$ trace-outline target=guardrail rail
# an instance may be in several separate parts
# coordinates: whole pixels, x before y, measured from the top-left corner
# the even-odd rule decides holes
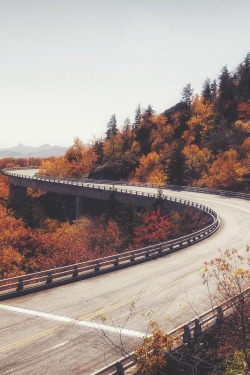
[[[249,296],[250,287],[243,292],[239,293],[235,296],[230,298],[226,301],[197,316],[191,320],[181,325],[168,333],[171,336],[176,339],[179,339],[179,345],[181,345],[190,342],[198,337],[207,330],[217,324],[221,324],[224,319],[228,316],[232,315],[235,310],[235,303],[240,299],[244,298],[245,301]],[[125,371],[132,368],[136,366],[135,352],[131,352],[101,369],[98,370],[90,375],[118,375],[118,368],[123,371]]]

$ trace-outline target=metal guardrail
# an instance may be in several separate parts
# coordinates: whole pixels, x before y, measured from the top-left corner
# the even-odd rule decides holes
[[[185,343],[189,342],[197,338],[204,332],[218,323],[222,323],[223,319],[234,312],[234,303],[236,303],[238,299],[243,297],[244,299],[248,298],[250,291],[250,287],[242,293],[240,293],[235,296],[230,298],[226,301],[218,305],[176,328],[168,333],[172,337],[180,340],[179,343],[181,345],[181,339]],[[119,368],[126,370],[136,365],[135,352],[132,352],[126,355],[112,363],[93,373],[91,375],[117,375],[117,364],[119,364]]]
[[[64,283],[75,281],[90,277],[118,269],[127,267],[170,254],[192,245],[212,235],[219,227],[219,219],[216,213],[207,207],[192,202],[194,207],[200,206],[199,208],[209,214],[213,219],[213,223],[200,230],[185,236],[158,244],[126,252],[88,261],[29,274],[6,279],[0,280],[0,292],[5,292],[0,294],[0,300],[9,298],[9,291],[11,296],[22,295],[25,291],[26,287],[31,289],[34,287],[40,290],[50,286],[62,285]],[[186,200],[184,204],[191,203]]]
[[[178,198],[165,196],[164,199],[166,200],[198,209],[211,217],[213,222],[206,227],[200,230],[182,237],[158,244],[106,257],[48,270],[33,273],[21,276],[0,280],[0,300],[10,298],[19,295],[53,286],[61,285],[64,283],[80,280],[118,269],[127,267],[166,255],[182,249],[201,241],[210,236],[219,228],[220,222],[217,213],[207,206],[194,202]],[[112,187],[102,186],[94,184],[85,183],[81,181],[72,179],[68,180],[44,177],[38,176],[32,177],[25,175],[25,178],[48,180],[52,182],[58,182],[65,183],[65,181],[92,189],[100,189],[109,191],[114,189]],[[153,199],[157,198],[157,194],[147,193],[134,190],[120,188],[116,188],[115,191],[130,195],[142,196]],[[5,173],[8,175],[21,177],[23,176],[13,173]]]
[[[103,184],[116,185],[137,186],[141,186],[165,189],[169,189],[179,191],[186,191],[203,193],[238,198],[243,199],[250,200],[250,194],[246,193],[215,189],[204,188],[191,186],[163,184],[141,183],[132,182],[126,181],[104,180],[99,180],[84,178],[79,179],[69,178],[60,178],[52,176],[46,176],[38,175],[30,176],[11,173],[9,172],[16,170],[20,170],[39,169],[39,167],[19,167],[15,168],[6,168],[2,170],[3,175],[12,176],[24,178],[31,179],[55,182],[60,182],[74,185],[85,186],[85,184]]]

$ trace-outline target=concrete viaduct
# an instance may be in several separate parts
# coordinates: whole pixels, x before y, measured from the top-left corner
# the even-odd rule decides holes
[[[133,194],[132,186],[124,187],[122,182],[115,182],[112,186],[109,181],[92,181],[52,177],[40,176],[38,174],[39,169],[5,169],[3,173],[9,177],[10,187],[10,196],[9,200],[11,205],[20,204],[24,202],[27,197],[27,188],[30,188],[58,194],[64,197],[75,197],[74,217],[76,218],[85,213],[85,208],[87,201],[95,205],[98,200],[106,201],[111,199],[111,193],[115,192],[115,199],[121,203],[128,204],[132,204],[145,207],[151,204],[150,194],[144,192]],[[183,211],[185,207],[177,201],[167,201],[166,204],[169,210]],[[72,207],[68,207],[66,203],[65,207],[65,211],[72,210]],[[198,210],[194,206],[193,210]],[[67,211],[65,216],[67,217]]]

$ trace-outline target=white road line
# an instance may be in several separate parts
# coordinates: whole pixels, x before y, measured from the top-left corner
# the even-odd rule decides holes
[[[42,312],[8,305],[0,304],[1,309],[19,313],[37,317],[42,318],[49,320],[58,321],[64,323],[68,323],[80,326],[91,328],[97,330],[129,336],[141,338],[145,338],[146,334],[137,331],[111,326],[104,324],[96,322],[88,321],[76,320],[68,317]]]
[[[237,206],[223,202],[218,201],[214,201],[206,199],[201,198],[203,199],[202,200],[208,201],[208,202],[220,204],[225,205],[230,207],[235,208],[239,210],[246,211],[244,212],[250,213],[250,210],[245,209],[238,206]]]
[[[68,339],[67,341],[60,343],[51,348],[45,351],[49,351],[54,350],[63,346],[69,342]]]

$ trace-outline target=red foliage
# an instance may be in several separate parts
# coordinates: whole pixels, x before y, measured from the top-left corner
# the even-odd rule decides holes
[[[151,211],[150,213],[146,213],[143,217],[143,224],[136,228],[134,232],[135,236],[133,239],[133,243],[138,247],[142,247],[161,242],[167,241],[171,233],[171,224],[166,217],[162,216],[161,217],[160,208],[155,211]]]
[[[244,103],[240,103],[238,106],[239,119],[241,119],[243,121],[250,121],[250,100],[247,101],[249,102]]]

